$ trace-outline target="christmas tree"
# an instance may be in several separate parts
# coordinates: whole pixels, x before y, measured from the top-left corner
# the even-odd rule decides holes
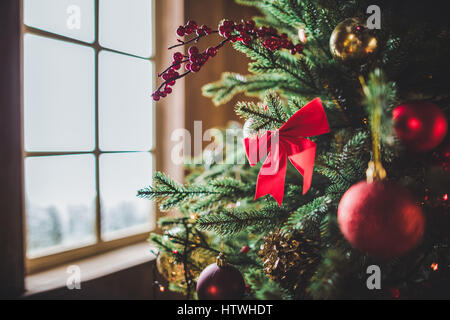
[[[186,54],[180,51],[173,53],[173,62],[161,75],[162,83],[152,96],[157,101],[176,89],[175,80],[201,70],[227,44],[251,58],[248,75],[225,73],[217,82],[204,86],[203,91],[217,106],[240,94],[259,98],[260,102],[243,101],[236,105],[236,113],[245,119],[243,134],[236,139],[226,139],[233,126],[222,132],[222,139],[215,137],[216,149],[207,148],[199,161],[193,161],[185,168],[189,172],[183,185],[163,173],[155,173],[152,185],[139,191],[138,196],[158,201],[162,211],[177,211],[158,220],[165,234],[152,234],[150,241],[159,247],[158,268],[170,283],[170,289],[185,293],[187,298],[306,299],[449,298],[450,273],[450,219],[448,202],[450,145],[446,137],[450,100],[450,29],[443,8],[436,4],[426,7],[422,1],[379,1],[303,0],[237,0],[240,4],[258,7],[262,15],[242,22],[222,20],[217,29],[190,21],[176,30],[179,40],[171,49],[190,47]],[[218,37],[218,45],[200,50],[202,37]],[[225,160],[217,162],[223,152]]]

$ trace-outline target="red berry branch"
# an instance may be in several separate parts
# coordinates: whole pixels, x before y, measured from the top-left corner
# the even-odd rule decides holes
[[[196,46],[189,47],[187,56],[180,52],[175,52],[172,56],[172,64],[157,76],[165,80],[152,95],[155,101],[165,97],[172,92],[172,88],[176,81],[192,72],[197,73],[208,60],[216,55],[219,49],[223,47],[227,42],[233,43],[239,41],[245,45],[249,45],[254,41],[260,40],[263,47],[267,48],[272,51],[284,49],[290,50],[291,54],[301,53],[303,49],[302,43],[295,45],[288,38],[286,34],[278,34],[276,29],[272,27],[268,28],[263,26],[256,28],[254,20],[238,23],[229,20],[225,20],[219,25],[218,30],[213,30],[205,25],[199,26],[193,21],[188,21],[186,25],[177,27],[176,34],[181,37],[195,33],[196,37],[186,41],[177,38],[178,44],[169,47],[169,49],[187,45],[191,43],[196,43],[203,37],[212,34],[217,33],[224,38],[217,46],[209,47],[202,53]],[[185,72],[181,74],[178,71],[184,63]]]

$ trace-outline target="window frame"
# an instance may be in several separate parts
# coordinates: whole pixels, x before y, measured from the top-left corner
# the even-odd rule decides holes
[[[22,206],[24,255],[26,274],[32,274],[75,260],[86,258],[122,247],[144,241],[148,238],[150,231],[158,231],[158,228],[145,230],[141,232],[124,235],[115,239],[106,241],[102,239],[100,187],[100,175],[99,164],[101,154],[133,153],[133,151],[101,151],[99,146],[99,53],[104,50],[152,62],[155,73],[158,68],[156,50],[156,38],[160,36],[157,22],[156,5],[157,1],[151,0],[152,12],[152,28],[153,32],[152,43],[152,53],[150,57],[146,58],[103,47],[99,43],[99,0],[94,0],[95,20],[95,40],[92,44],[25,25],[23,19],[23,0],[20,1],[21,11],[20,17],[21,67],[21,121],[22,143],[22,172],[24,165],[25,159],[31,157],[88,154],[94,155],[96,172],[95,181],[96,190],[95,207],[95,232],[96,242],[91,245],[76,247],[33,258],[27,257],[27,234],[26,211],[25,205]],[[24,108],[23,97],[24,74],[23,41],[25,34],[31,34],[69,43],[81,45],[94,49],[95,53],[95,145],[94,151],[78,152],[28,152],[24,150],[23,123]],[[153,171],[160,169],[158,152],[161,145],[158,141],[158,124],[160,120],[154,106],[153,111],[154,139],[151,150],[141,151],[152,155]],[[154,204],[151,213],[155,220],[161,215]],[[22,190],[24,190],[24,174],[22,174]],[[149,100],[152,95],[149,91]]]

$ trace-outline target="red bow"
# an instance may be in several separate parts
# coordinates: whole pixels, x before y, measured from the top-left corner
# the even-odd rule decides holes
[[[248,159],[251,166],[256,165],[258,161],[267,155],[267,157],[259,172],[256,189],[255,200],[258,198],[268,194],[272,195],[280,206],[283,200],[286,170],[287,164],[287,157],[303,177],[303,195],[307,192],[311,185],[315,157],[316,145],[314,142],[305,138],[330,132],[327,119],[320,98],[316,98],[298,111],[278,130],[269,130],[261,137],[245,138],[244,142]]]

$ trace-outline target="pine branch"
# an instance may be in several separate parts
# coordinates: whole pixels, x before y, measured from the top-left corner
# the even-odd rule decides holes
[[[298,209],[291,215],[289,217],[286,223],[282,229],[288,231],[292,228],[301,230],[305,232],[308,236],[313,237],[317,237],[318,234],[320,234],[322,221],[327,213],[329,208],[329,204],[333,201],[327,196],[321,196],[306,204],[302,206]]]
[[[248,227],[257,228],[261,232],[272,230],[278,226],[279,226],[289,213],[286,209],[281,209],[276,205],[268,205],[260,209],[243,209],[237,208],[220,210],[215,213],[205,214],[199,217],[197,221],[197,227],[202,230],[214,231],[216,233],[220,235],[229,235],[237,233]]]

